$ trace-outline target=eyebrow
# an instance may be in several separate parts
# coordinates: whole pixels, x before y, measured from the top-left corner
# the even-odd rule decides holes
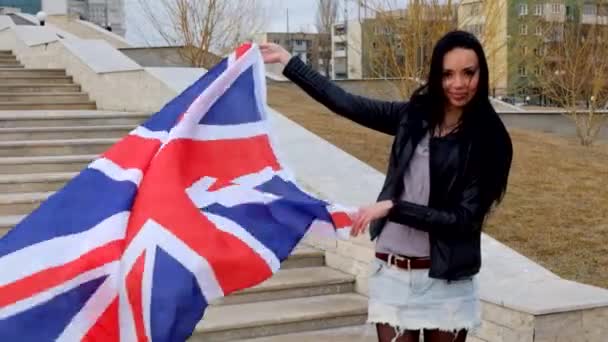
[[[478,66],[469,66],[467,67],[466,67],[462,70],[477,70],[478,68]],[[444,72],[453,72],[453,70],[451,69],[444,69]]]

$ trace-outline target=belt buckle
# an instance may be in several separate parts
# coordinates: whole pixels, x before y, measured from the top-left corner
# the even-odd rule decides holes
[[[410,271],[411,269],[411,260],[408,258],[398,255],[396,255],[391,253],[391,254],[388,255],[388,259],[387,262],[389,266],[395,265],[398,268],[398,266],[396,263],[398,261],[407,261],[407,270]],[[395,260],[395,264],[391,261],[391,257],[394,262]]]

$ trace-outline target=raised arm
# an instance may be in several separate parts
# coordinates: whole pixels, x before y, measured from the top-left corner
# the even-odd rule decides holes
[[[286,66],[282,73],[313,98],[335,113],[349,119],[366,127],[391,135],[395,135],[400,121],[405,111],[406,103],[400,102],[379,101],[348,93],[331,81],[311,68],[296,57],[292,57],[286,50],[275,44],[261,44],[260,47],[266,63],[280,63]]]

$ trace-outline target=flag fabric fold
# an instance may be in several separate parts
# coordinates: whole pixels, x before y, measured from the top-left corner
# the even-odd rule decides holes
[[[346,212],[303,191],[278,157],[267,117],[264,65],[257,45],[242,46],[94,161],[60,190],[50,197],[0,240],[0,341],[183,341],[191,335],[210,301],[256,285],[272,276],[306,234],[315,229],[329,231],[340,239],[348,236],[350,218]]]

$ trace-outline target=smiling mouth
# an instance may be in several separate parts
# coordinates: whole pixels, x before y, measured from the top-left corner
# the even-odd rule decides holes
[[[466,98],[468,96],[465,94],[452,94],[452,97],[455,99],[461,100]]]

